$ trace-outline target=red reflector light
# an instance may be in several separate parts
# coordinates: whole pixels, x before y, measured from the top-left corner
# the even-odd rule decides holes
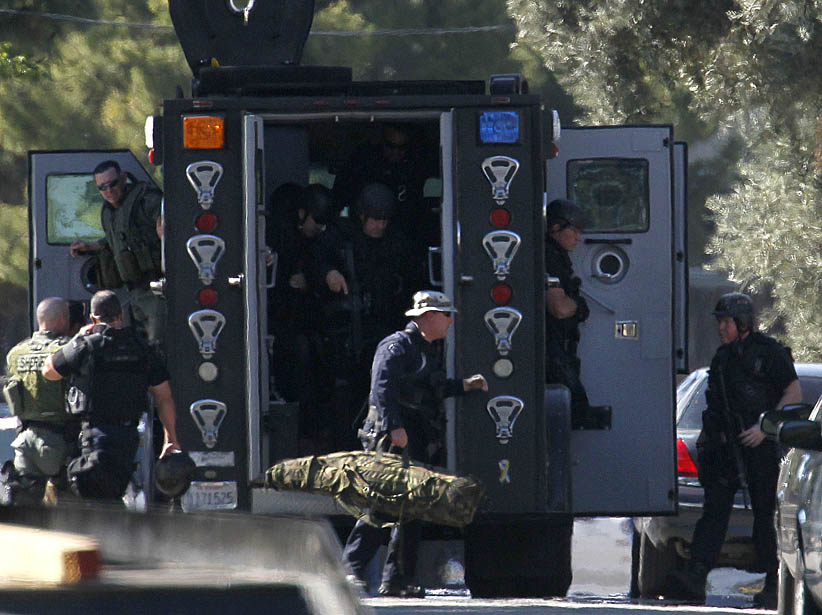
[[[154,150],[155,149],[151,148],[148,153],[148,159],[151,164],[155,164],[155,155]]]
[[[686,443],[681,439],[677,439],[677,470],[679,476],[696,477],[698,476],[698,471],[689,452]]]
[[[513,292],[511,287],[507,284],[503,283],[499,283],[492,288],[491,293],[493,301],[497,304],[507,304],[511,299]]]
[[[509,211],[503,208],[495,208],[491,213],[490,218],[491,224],[496,227],[505,227],[509,225],[511,221],[511,215]]]
[[[217,227],[217,217],[213,213],[205,212],[198,215],[195,221],[195,226],[197,230],[203,233],[210,233]]]
[[[217,291],[210,287],[204,287],[199,290],[197,294],[197,300],[200,305],[205,306],[214,306],[217,302],[218,296]]]

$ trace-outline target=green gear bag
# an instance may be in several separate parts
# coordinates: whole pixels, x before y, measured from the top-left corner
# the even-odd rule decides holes
[[[484,493],[484,485],[474,477],[450,475],[444,469],[409,461],[407,455],[367,451],[354,451],[284,460],[269,468],[265,474],[265,486],[280,490],[294,490],[333,496],[340,506],[353,516],[377,527],[388,527],[400,522],[415,519],[448,526],[463,527],[471,522]]]

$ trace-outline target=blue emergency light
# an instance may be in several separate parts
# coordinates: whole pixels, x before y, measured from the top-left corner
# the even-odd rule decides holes
[[[486,144],[500,143],[505,144],[518,143],[520,138],[519,129],[519,116],[517,112],[511,111],[486,111],[479,114],[479,134],[481,143]]]

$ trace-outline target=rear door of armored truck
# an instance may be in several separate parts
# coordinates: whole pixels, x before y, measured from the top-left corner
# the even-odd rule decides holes
[[[100,163],[107,160],[116,160],[123,171],[132,175],[139,181],[154,181],[132,153],[127,150],[88,150],[84,151],[29,151],[29,239],[30,251],[29,284],[31,323],[35,323],[34,308],[43,298],[54,296],[87,303],[93,293],[100,289],[96,275],[97,257],[92,254],[71,258],[68,246],[75,240],[95,241],[103,237],[100,213],[104,202],[93,179],[92,170]],[[122,294],[121,300],[127,301],[127,295]]]
[[[582,280],[582,292],[590,308],[590,317],[581,326],[581,377],[592,405],[612,406],[612,428],[571,432],[572,511],[576,514],[672,513],[676,503],[674,417],[676,368],[685,362],[677,359],[677,349],[683,350],[681,333],[686,269],[681,241],[676,241],[684,226],[677,221],[685,198],[674,191],[674,144],[671,126],[564,128],[558,147],[558,157],[547,162],[547,201],[565,197],[578,203],[586,213],[587,220],[582,239],[571,256],[575,272]]]

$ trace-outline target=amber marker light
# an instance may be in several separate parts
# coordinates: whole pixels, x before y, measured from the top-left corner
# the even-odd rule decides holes
[[[201,116],[187,116],[183,117],[183,125],[184,147],[187,149],[218,149],[223,148],[225,143],[224,136],[224,118],[220,116]]]

